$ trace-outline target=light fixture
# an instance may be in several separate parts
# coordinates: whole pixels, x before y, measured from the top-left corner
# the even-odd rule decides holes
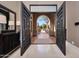
[[[2,14],[0,14],[0,23],[5,24],[6,24],[6,16]]]
[[[9,25],[14,25],[14,21],[9,21]]]
[[[20,21],[16,21],[16,25],[20,25]]]

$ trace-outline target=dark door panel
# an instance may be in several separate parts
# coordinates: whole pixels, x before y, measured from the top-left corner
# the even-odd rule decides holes
[[[65,1],[61,6],[57,12],[57,27],[56,32],[57,30],[56,35],[57,36],[56,40],[57,38],[56,42],[59,48],[65,56],[66,54],[66,23],[65,19],[66,21],[65,10]]]
[[[30,46],[31,42],[30,36],[31,38],[30,33],[30,12],[22,2],[21,5],[21,11],[22,9],[21,14],[22,14],[21,21],[21,35],[22,33],[20,41],[21,43],[21,55],[23,55],[26,50],[26,49]]]

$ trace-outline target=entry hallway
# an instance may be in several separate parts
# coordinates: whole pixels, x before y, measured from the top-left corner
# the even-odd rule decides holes
[[[41,45],[43,44],[38,45],[34,45],[32,44],[26,51],[23,56],[20,56],[20,48],[11,55],[10,54],[9,58],[61,58],[68,57],[66,58],[70,57],[73,58],[71,57],[76,58],[78,57],[79,59],[79,48],[67,42],[66,43],[66,56],[63,55],[59,48],[58,48],[56,44],[51,44],[47,45],[49,44],[45,45],[47,44],[43,45],[45,44]]]
[[[55,37],[51,36],[53,37],[50,37],[49,34],[43,31],[44,32],[39,32],[41,33],[37,34],[37,37],[33,38],[33,42],[31,43],[43,44],[47,44],[56,43],[56,41]]]

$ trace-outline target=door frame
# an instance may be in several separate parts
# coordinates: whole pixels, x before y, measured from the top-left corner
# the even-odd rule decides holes
[[[31,11],[31,6],[56,6],[56,12],[31,12],[32,15],[33,13],[57,13],[57,4],[31,4],[29,5],[29,9]],[[55,19],[57,19],[56,15],[55,15]],[[56,20],[54,22],[55,23]],[[32,22],[32,23],[34,23]],[[31,26],[31,27],[33,27]],[[32,18],[32,17],[31,17]],[[32,24],[33,25],[33,24]],[[55,28],[56,29],[56,28]],[[32,39],[32,38],[31,39]]]

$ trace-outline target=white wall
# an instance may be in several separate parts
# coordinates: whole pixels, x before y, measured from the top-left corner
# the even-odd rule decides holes
[[[77,2],[76,3],[76,16],[75,20],[76,18],[75,22],[77,22],[78,21],[79,23],[79,1]],[[75,44],[79,47],[79,29],[79,25],[75,27],[76,35],[76,43],[78,43],[78,44]]]
[[[66,24],[67,28],[66,26],[67,30],[67,40],[75,45],[79,47],[79,26],[76,26],[74,25],[76,21],[79,21],[79,2],[77,2],[79,1],[75,2],[71,1],[73,2],[66,2]]]
[[[6,7],[16,12],[17,8],[17,3],[19,2],[13,1],[0,1],[0,5],[1,4]]]

